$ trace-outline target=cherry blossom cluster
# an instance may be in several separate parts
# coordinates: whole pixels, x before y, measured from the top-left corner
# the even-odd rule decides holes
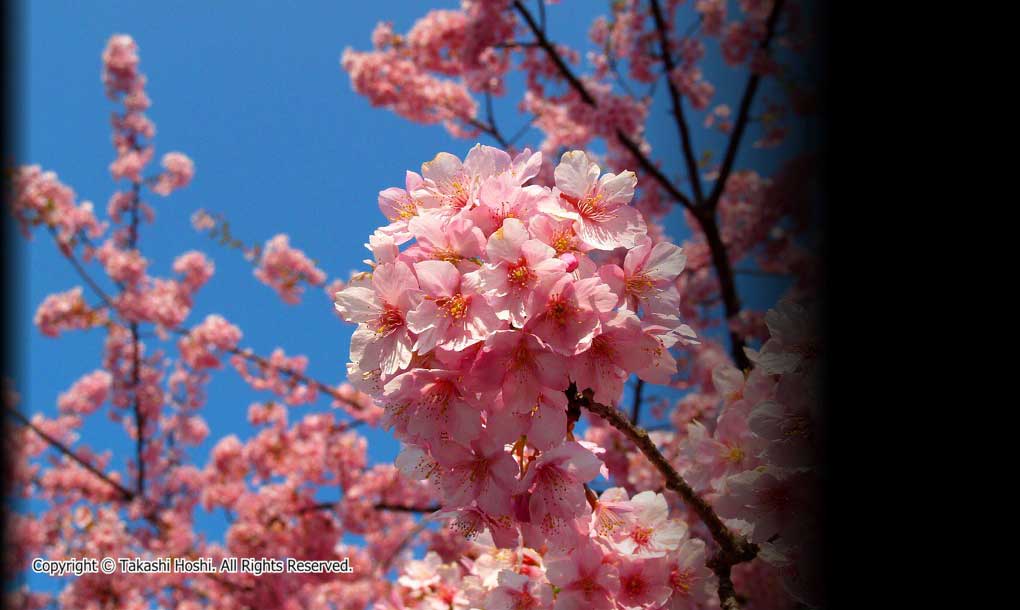
[[[523,608],[567,610],[661,608],[681,609],[710,607],[715,595],[715,577],[707,567],[705,542],[690,536],[684,521],[670,518],[665,496],[647,490],[631,498],[619,487],[604,491],[589,521],[590,536],[582,538],[570,554],[536,550],[528,547],[500,549],[486,533],[477,537],[458,561],[445,560],[437,552],[429,552],[424,559],[407,561],[392,595],[376,604],[377,609],[401,608],[470,607],[503,610]]]
[[[390,222],[370,236],[371,272],[356,276],[336,297],[336,307],[345,320],[358,324],[352,342],[349,379],[385,406],[383,421],[406,444],[396,464],[411,477],[432,480],[442,498],[443,516],[455,518],[455,527],[471,537],[485,530],[500,548],[550,547],[566,554],[621,519],[598,500],[595,529],[586,485],[605,471],[598,445],[574,440],[567,410],[568,388],[590,391],[594,399],[615,405],[630,374],[657,383],[668,383],[677,368],[670,348],[694,338],[676,314],[678,295],[673,284],[685,265],[682,251],[668,242],[651,242],[641,214],[629,205],[636,182],[633,172],[602,174],[598,165],[582,151],[566,152],[554,172],[555,187],[530,184],[541,164],[541,154],[525,151],[513,158],[502,150],[478,145],[462,160],[444,152],[423,166],[421,174],[408,172],[404,187],[382,190],[378,204]],[[639,540],[660,535],[654,518],[633,534]],[[624,496],[611,496],[624,513],[635,511]],[[601,564],[594,550],[582,552],[597,573]],[[623,266],[601,260],[619,249]],[[607,604],[617,594],[616,588],[605,590]]]
[[[746,375],[727,364],[715,368],[716,388],[724,399],[690,415],[686,428],[656,436],[667,452],[671,444],[680,448],[673,459],[683,465],[684,476],[709,498],[728,525],[762,546],[757,560],[734,567],[732,579],[752,609],[790,608],[799,603],[815,606],[824,598],[817,588],[817,517],[818,454],[821,408],[817,385],[820,346],[811,310],[785,300],[765,316],[771,336],[751,357],[757,367]],[[625,488],[613,487],[592,500],[581,535],[568,553],[545,539],[541,545],[500,543],[498,527],[490,523],[488,532],[475,533],[473,521],[459,520],[454,527],[472,535],[473,545],[454,556],[431,552],[423,559],[405,563],[396,591],[376,605],[376,609],[431,608],[445,604],[462,607],[579,609],[584,608],[717,608],[717,576],[706,566],[713,546],[702,524],[684,511],[671,510],[664,496],[647,490],[630,497]],[[615,446],[606,428],[592,427],[585,438],[603,441],[607,451],[596,456],[626,457],[625,446]],[[574,471],[588,477],[604,466],[590,456]],[[649,473],[646,479],[628,483],[627,487],[654,487],[659,473]],[[567,493],[571,481],[560,475],[561,493]]]
[[[299,302],[303,290],[302,281],[317,287],[325,283],[327,275],[314,264],[302,251],[291,246],[287,235],[279,234],[267,241],[261,252],[261,257],[254,273],[258,279],[275,290],[285,302],[292,304]]]

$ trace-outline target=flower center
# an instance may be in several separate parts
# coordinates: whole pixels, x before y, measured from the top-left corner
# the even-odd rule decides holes
[[[533,272],[528,268],[526,260],[522,257],[518,262],[508,267],[507,276],[507,281],[513,286],[520,288],[525,288],[534,276]]]
[[[390,219],[391,221],[400,220],[407,220],[417,215],[418,209],[414,200],[410,196],[406,196],[396,210],[396,217]]]
[[[601,192],[581,198],[575,205],[579,214],[584,218],[592,221],[601,222],[610,219],[612,215],[605,204],[603,196]]]
[[[463,319],[467,314],[470,303],[470,297],[466,297],[459,293],[451,297],[444,297],[436,299],[436,303],[440,308],[444,317],[449,317],[455,320]]]
[[[501,227],[505,219],[510,218],[517,218],[516,210],[509,202],[503,201],[498,209],[494,209],[490,212],[490,216],[495,225]]]
[[[625,579],[623,583],[625,591],[634,598],[644,592],[645,584],[643,580],[636,575],[635,575]]]
[[[448,262],[452,264],[456,264],[464,258],[460,254],[451,249],[445,248],[447,249],[438,249],[432,252],[432,256],[434,260],[438,260]]]
[[[651,540],[653,531],[652,528],[644,528],[639,526],[635,528],[630,537],[640,546],[646,546]]]
[[[516,610],[527,610],[536,607],[538,604],[536,599],[528,592],[524,591],[515,596],[516,598],[514,608]]]
[[[512,361],[513,365],[511,370],[518,370],[530,364],[532,360],[530,353],[523,342],[514,349]],[[537,409],[538,405],[536,403],[535,408]]]
[[[603,359],[609,360],[613,359],[615,352],[613,345],[613,341],[608,337],[604,335],[595,336],[590,349],[593,356],[597,356]]]
[[[567,303],[565,298],[561,295],[555,295],[549,299],[547,306],[547,315],[559,325],[564,325],[571,314],[571,306]]]
[[[562,254],[571,250],[574,248],[574,239],[570,230],[563,230],[555,233],[553,237],[551,245],[555,250],[557,255]]]
[[[449,184],[450,190],[446,198],[450,206],[457,209],[462,209],[469,202],[469,192],[465,184],[457,180],[455,180]]]
[[[806,438],[809,434],[810,430],[810,423],[808,418],[804,416],[791,416],[785,423],[783,428],[784,434],[787,438],[794,437]]]
[[[599,590],[601,587],[590,577],[585,577],[579,582],[579,587],[584,593],[589,594]]]
[[[654,285],[651,279],[646,274],[638,274],[627,279],[625,285],[625,289],[627,293],[637,296],[643,296],[652,290]]]
[[[677,569],[672,572],[670,577],[670,581],[674,591],[679,593],[682,595],[687,595],[691,587],[693,578],[689,570],[681,570]]]
[[[377,320],[376,332],[380,335],[385,335],[398,328],[404,326],[404,321],[401,313],[399,309],[391,305],[387,304],[382,313]]]

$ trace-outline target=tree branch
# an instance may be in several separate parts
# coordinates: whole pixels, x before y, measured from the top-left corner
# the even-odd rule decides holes
[[[61,247],[58,236],[55,229],[51,224],[47,226],[59,250],[71,263],[78,274],[103,302],[107,306],[114,311],[116,310],[111,298],[88,273],[86,269],[81,264],[74,256],[73,251],[69,248],[66,249]]]
[[[300,383],[313,387],[336,400],[345,403],[359,411],[365,410],[363,406],[343,396],[334,388],[316,379],[294,370],[274,365],[270,361],[246,348],[229,348],[225,351],[255,363],[267,369],[274,370]],[[171,331],[182,336],[188,334],[192,331],[187,328],[176,328]],[[351,426],[360,424],[360,420]]]
[[[668,39],[668,29],[658,0],[650,0],[652,13],[656,26],[662,58],[666,72],[666,79],[671,100],[673,112],[682,145],[683,154],[687,168],[695,203],[700,206],[704,202],[696,155],[691,140],[689,128],[684,116],[681,97],[671,77],[673,71],[675,67]]]
[[[473,118],[467,118],[463,120],[470,125],[494,138],[502,147],[507,148],[510,146],[501,133],[493,126]]]
[[[742,307],[736,289],[735,279],[731,263],[716,220],[714,209],[702,209],[695,215],[706,238],[709,247],[714,269],[718,278],[723,302],[726,320],[731,320],[738,315]],[[730,339],[731,355],[738,369],[744,370],[751,367],[750,361],[744,350],[744,338],[728,327],[728,332]]]
[[[731,576],[731,569],[732,565],[725,562],[717,562],[715,557],[708,561],[708,565],[716,575],[718,579],[718,586],[717,588],[720,605],[722,610],[739,610],[739,603],[733,582]]]
[[[632,424],[637,425],[639,420],[642,401],[642,395],[645,381],[642,379],[638,379],[634,388],[632,408],[631,416],[630,420]]]
[[[591,390],[586,390],[581,394],[567,390],[568,410],[571,406],[582,407],[598,415],[630,439],[665,479],[665,487],[677,493],[705,524],[721,549],[715,561],[731,565],[751,560],[757,555],[758,547],[743,537],[735,534],[726,527],[708,502],[698,495],[675,469],[658,449],[645,430],[632,424],[618,408],[597,403],[593,400]]]
[[[718,177],[706,202],[707,207],[713,212],[718,203],[732,169],[738,149],[749,119],[751,104],[761,81],[761,76],[752,71],[742,96],[734,129],[729,140],[720,169]],[[759,44],[759,50],[766,51],[775,33],[778,17],[783,5],[783,0],[776,0],[767,21],[765,36]]]
[[[375,509],[396,512],[425,513],[433,513],[439,511],[442,507],[437,505],[418,507],[383,503],[379,503],[374,506]]]
[[[705,235],[712,254],[713,265],[717,273],[724,302],[727,320],[739,314],[740,304],[735,287],[735,283],[728,256],[714,217],[714,207],[709,205],[698,206],[679,190],[640,149],[638,145],[619,129],[616,136],[635,158],[641,167],[653,177],[673,198],[691,211],[698,220]],[[533,17],[520,0],[514,0],[514,6],[530,27],[540,47],[542,47],[572,88],[578,93],[585,102],[594,107],[598,106],[594,99],[577,77],[573,73],[536,23]],[[750,367],[750,362],[743,350],[744,346],[743,339],[730,330],[731,354],[738,368],[745,369]],[[774,9],[774,14],[782,4],[779,0]]]
[[[514,0],[514,7],[523,18],[535,36],[537,44],[542,48],[561,74],[586,104],[597,108],[596,100],[572,71],[546,36],[543,29],[537,24],[533,16],[520,0]],[[635,142],[623,131],[618,129],[615,134],[625,148],[634,156],[640,166],[654,178],[674,199],[692,210],[695,206],[691,199],[680,191],[640,149],[639,145]]]
[[[140,351],[139,328],[138,322],[132,320],[130,327],[133,348],[132,359],[132,376],[133,410],[136,428],[137,491],[138,495],[144,495],[145,489],[144,438],[144,417],[141,411],[140,400],[138,389],[140,382]],[[131,218],[129,237],[129,247],[133,250],[137,248],[139,220],[140,190],[141,183],[136,181],[132,185]],[[121,288],[123,292],[127,288]],[[135,145],[136,151],[139,146]]]
[[[122,496],[125,501],[131,501],[135,498],[136,494],[117,482],[111,479],[105,474],[65,445],[36,426],[27,417],[17,410],[9,406],[5,406],[5,410],[23,425],[31,430],[55,449],[87,470],[95,476],[115,489]]]

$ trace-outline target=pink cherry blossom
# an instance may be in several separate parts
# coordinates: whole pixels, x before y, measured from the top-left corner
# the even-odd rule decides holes
[[[483,296],[479,293],[480,283],[477,275],[469,274],[462,276],[452,263],[437,260],[415,263],[414,267],[423,295],[421,302],[407,316],[408,328],[419,335],[413,349],[422,354],[438,346],[452,350],[460,350],[484,340],[488,333],[500,329],[503,325]]]
[[[345,321],[358,323],[363,346],[358,362],[363,362],[365,370],[380,369],[389,376],[407,367],[410,362],[413,341],[407,323],[407,315],[420,304],[422,297],[417,278],[406,263],[397,261],[392,263],[378,265],[372,274],[371,287],[352,285],[336,293],[335,307]]]
[[[490,514],[502,514],[506,512],[512,494],[515,490],[518,466],[500,443],[496,443],[488,436],[484,434],[465,447],[455,442],[440,442],[434,450],[439,459],[445,466],[439,480],[446,504],[450,506],[462,506],[470,504],[472,500],[477,501],[479,507]]]
[[[640,237],[646,234],[647,228],[644,220],[634,208],[627,205],[633,197],[636,178],[633,172],[600,175],[600,167],[580,151],[572,151],[564,154],[556,170],[556,183],[561,202],[546,204],[543,210],[555,217],[571,219],[577,223],[579,237],[588,245],[597,249],[610,250],[620,247],[633,248]]]
[[[538,240],[531,239],[523,223],[514,218],[507,218],[499,228],[489,236],[485,252],[491,262],[480,270],[482,286],[494,308],[499,312],[509,312],[505,315],[514,326],[519,328],[524,326],[535,295],[535,288],[549,276],[560,276],[567,271],[567,263],[554,257],[555,251]]]
[[[599,274],[615,293],[619,295],[629,309],[636,312],[642,301],[646,303],[654,296],[662,295],[672,285],[683,270],[686,260],[680,248],[668,242],[660,242],[653,244],[649,239],[629,250],[626,256],[623,269],[615,265],[607,265],[600,268]]]
[[[326,282],[326,275],[301,250],[291,247],[287,235],[280,234],[267,241],[257,268],[254,273],[258,279],[274,289],[287,304],[298,303],[304,288],[299,285],[304,282],[317,286]]]
[[[619,577],[619,591],[616,597],[617,604],[621,607],[630,610],[641,608],[657,608],[662,606],[673,592],[668,583],[668,566],[664,558],[657,557],[643,559],[629,558],[621,562],[618,567]]]
[[[162,159],[162,164],[165,171],[160,174],[152,190],[160,195],[168,196],[172,191],[188,186],[194,174],[194,164],[190,158],[181,153],[172,152],[164,155]]]
[[[549,610],[553,603],[553,592],[550,585],[533,580],[524,575],[507,570],[501,570],[498,575],[498,581],[499,585],[490,591],[485,598],[486,607],[492,610]]]
[[[474,364],[469,379],[480,390],[501,389],[505,407],[515,412],[526,411],[530,413],[542,388],[554,390],[564,390],[569,385],[563,359],[552,352],[539,338],[527,332],[507,330],[492,333]]]
[[[551,583],[559,588],[555,604],[555,610],[608,610],[614,607],[613,598],[621,586],[616,568],[605,560],[605,555],[601,548],[593,542],[587,541],[568,556],[550,561],[547,567],[547,575]]]
[[[668,584],[673,590],[667,606],[671,610],[691,610],[713,602],[717,583],[716,577],[706,565],[705,543],[701,539],[692,538],[684,541],[674,554],[670,555]]]
[[[529,505],[531,521],[548,537],[557,538],[567,533],[567,523],[579,517],[586,505],[585,494],[581,484],[598,477],[601,463],[592,452],[575,442],[565,442],[557,447],[543,453],[529,469],[522,483],[522,487],[531,490]]]

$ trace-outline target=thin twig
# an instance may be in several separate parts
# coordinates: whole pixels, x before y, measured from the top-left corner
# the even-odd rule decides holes
[[[139,391],[141,367],[140,354],[139,324],[135,321],[131,321],[130,326],[133,347],[132,362],[132,376],[133,410],[136,428],[137,492],[140,496],[145,494],[144,431],[145,421],[141,408]],[[139,217],[140,193],[140,182],[133,182],[132,189],[131,224],[129,239],[129,246],[132,250],[137,249]]]
[[[520,127],[509,140],[509,144],[512,146],[530,129],[537,119],[537,115],[532,115],[527,122]]]
[[[88,273],[86,269],[81,264],[73,255],[73,251],[69,248],[60,247],[59,238],[53,226],[48,226],[50,232],[58,246],[58,250],[69,260],[79,275],[105,304],[112,310],[116,310],[111,298]]]
[[[118,491],[123,497],[125,501],[131,501],[135,498],[136,494],[117,482],[113,480],[65,445],[39,428],[20,412],[12,407],[5,406],[5,410],[22,424],[31,430],[55,449],[80,465],[98,478]]]
[[[761,75],[752,71],[742,96],[735,124],[727,146],[717,179],[705,204],[713,211],[718,203],[732,169],[740,143],[748,122],[752,102],[761,80]],[[766,52],[775,33],[778,17],[782,8],[783,0],[776,0],[767,21],[765,36],[759,44],[759,50]]]
[[[662,13],[658,0],[650,0],[652,13],[657,29],[662,58],[666,72],[666,80],[671,100],[673,112],[682,145],[683,154],[694,196],[695,203],[699,206],[703,204],[703,196],[696,154],[693,147],[689,127],[684,116],[681,97],[677,88],[671,77],[675,66],[669,44],[668,33],[668,28]]]
[[[568,83],[578,94],[585,103],[593,107],[598,107],[595,99],[569,67],[553,45],[545,35],[544,30],[536,22],[533,16],[520,0],[514,0],[514,7],[523,18],[535,36],[538,43]],[[674,200],[691,209],[695,207],[693,202],[687,195],[683,194],[641,150],[639,145],[621,130],[617,129],[616,136],[644,170],[653,176],[670,195]]]
[[[634,387],[633,399],[631,416],[630,420],[632,424],[637,425],[639,421],[641,405],[642,405],[642,395],[645,383],[643,379],[638,379],[638,380]]]
[[[720,548],[707,562],[707,566],[716,574],[719,582],[718,591],[721,607],[727,610],[739,610],[739,605],[730,574],[733,565],[749,561],[758,555],[758,546],[743,537],[736,535],[726,527],[710,505],[681,477],[651,440],[647,432],[630,422],[619,409],[593,401],[591,389],[581,394],[576,393],[575,386],[567,390],[568,409],[582,407],[600,416],[630,439],[665,479],[665,486],[678,494],[703,522]]]

